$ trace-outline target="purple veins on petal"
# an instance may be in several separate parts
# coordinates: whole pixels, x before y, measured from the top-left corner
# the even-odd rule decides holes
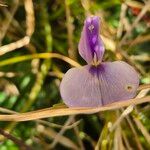
[[[97,68],[98,76],[99,80],[101,84],[101,93],[102,97],[103,105],[115,102],[116,101],[120,101],[129,99],[135,97],[137,89],[139,85],[139,77],[133,67],[122,61],[117,61],[113,62],[106,62],[101,65]],[[91,71],[92,72],[93,72],[92,68]]]
[[[90,107],[101,106],[102,104],[101,99],[101,95],[99,87],[99,82],[96,74],[91,74],[89,71],[89,67],[88,65],[80,68],[73,68],[69,70],[68,70],[63,79],[60,86],[60,90],[61,96],[65,104],[70,107]]]
[[[138,76],[136,72],[131,66],[124,62],[118,61],[115,62],[110,63],[112,62],[101,63],[101,65],[97,66],[97,67],[89,65],[84,66],[80,68],[74,68],[69,70],[65,75],[61,83],[60,88],[61,95],[66,105],[70,107],[95,107],[104,105],[117,101],[126,100],[134,97],[136,94],[137,89],[139,84],[139,80]]]
[[[100,63],[102,60],[104,52],[104,46],[101,39],[99,35],[100,26],[100,22],[99,17],[95,16],[93,17],[88,17],[85,21],[82,33],[81,32],[81,36],[78,48],[79,48],[79,52],[80,54],[83,58],[88,64],[92,64],[93,63],[94,55],[96,55],[97,61],[98,62]]]

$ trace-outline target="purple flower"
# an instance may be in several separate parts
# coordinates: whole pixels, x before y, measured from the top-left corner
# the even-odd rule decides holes
[[[84,25],[79,44],[79,52],[83,59],[89,64],[95,64],[96,62],[96,65],[100,64],[102,60],[104,52],[104,46],[101,39],[100,40],[99,31],[99,18],[96,16],[92,17],[90,17],[85,20],[85,25]]]
[[[118,101],[125,100],[135,97],[137,89],[139,85],[139,79],[138,75],[135,70],[131,66],[126,63],[122,61],[108,62],[102,62],[104,51],[104,46],[101,39],[99,35],[99,19],[96,15],[92,17],[88,17],[85,21],[79,44],[79,52],[82,57],[88,64],[80,68],[73,68],[67,71],[62,80],[60,87],[60,92],[65,104],[70,107],[96,107],[101,106],[112,103]]]

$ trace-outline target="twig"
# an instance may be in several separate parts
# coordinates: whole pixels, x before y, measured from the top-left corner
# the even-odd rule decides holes
[[[68,42],[69,46],[68,53],[70,58],[75,59],[76,59],[76,52],[73,40],[73,35],[74,27],[72,21],[71,12],[70,11],[70,7],[67,0],[65,0],[65,4],[66,16],[67,27],[68,37]]]
[[[27,111],[32,105],[35,101],[37,96],[38,96],[39,92],[40,91],[43,84],[46,76],[49,70],[50,66],[50,60],[46,59],[48,60],[44,60],[44,61],[40,67],[40,71],[38,73],[36,77],[36,80],[32,88],[31,87],[31,92],[29,94],[27,102],[26,100],[26,105],[23,106],[20,111],[23,112]],[[31,27],[32,28],[26,31],[28,31],[27,34],[32,34],[33,30],[32,24],[31,26],[30,24],[35,19],[30,20],[32,15],[32,18],[35,15],[31,14],[34,12],[30,10],[33,9],[33,5],[32,0],[26,0],[24,1],[25,7],[25,9],[30,9],[25,11],[27,11],[26,13],[27,15],[31,15],[27,17],[27,21],[30,21],[30,23],[26,22],[28,23],[27,24],[28,28],[30,25]],[[46,37],[47,35],[48,34],[50,38],[49,42],[45,43],[48,45],[46,45],[48,50],[52,50],[52,41],[51,28],[49,24],[48,25],[50,29],[49,32],[45,31],[46,33]],[[6,126],[7,131],[9,131],[9,132],[15,127],[17,123],[16,122],[14,123],[15,122],[8,124],[7,128]],[[46,25],[47,25],[47,22],[42,22]],[[41,11],[44,13],[45,13],[45,11]],[[44,8],[46,7],[41,7]],[[29,7],[31,8],[28,8]]]
[[[111,104],[105,106],[94,108],[54,108],[50,108],[38,110],[25,113],[22,113],[10,115],[0,115],[0,121],[17,121],[15,122],[24,121],[34,120],[38,119],[50,117],[63,116],[69,115],[82,114],[89,114],[96,113],[102,111],[118,109],[122,107],[125,107],[131,105],[135,105],[147,102],[150,102],[150,96],[147,96],[143,98],[132,99],[124,101],[119,102],[115,102]]]
[[[12,140],[12,141],[18,145],[19,145],[20,149],[23,150],[31,150],[31,147],[27,146],[23,141],[18,139],[10,134],[6,132],[2,129],[0,127],[0,134],[7,138],[8,139]]]
[[[26,14],[26,27],[27,25],[26,34],[27,36],[31,37],[34,31],[35,22],[34,13],[33,3],[32,0],[25,0],[24,2]]]
[[[26,16],[26,25],[27,27],[26,32],[26,36],[19,40],[15,42],[5,45],[0,48],[0,55],[2,55],[6,53],[22,47],[28,44],[29,44],[30,40],[31,37],[34,31],[34,13],[32,0],[25,0],[25,4]],[[2,35],[1,37],[3,37]]]
[[[135,142],[137,143],[137,146],[139,150],[143,150],[143,148],[140,142],[139,138],[135,129],[132,122],[131,121],[129,117],[130,116],[126,116],[126,119],[131,129],[131,131],[132,131],[135,138]]]
[[[130,58],[135,61],[142,61],[143,62],[150,61],[150,58],[148,54],[141,54],[139,55],[132,55]]]
[[[98,141],[95,146],[94,150],[106,149],[107,146],[105,146],[109,143],[107,142],[108,140],[107,136],[108,132],[108,125],[107,124],[109,123],[106,122],[99,137]]]
[[[15,42],[11,43],[7,45],[1,46],[0,49],[0,55],[2,55],[11,51],[22,47],[28,44],[30,40],[30,37],[29,36],[25,36],[25,37]]]
[[[57,124],[53,123],[43,120],[38,119],[37,121],[36,119],[36,122],[50,127],[56,128],[60,128],[64,127],[64,126]],[[4,113],[13,114],[20,114],[17,112],[6,108],[0,107],[0,112]],[[74,123],[69,125],[65,127],[66,130],[71,129],[77,126],[77,124],[78,126],[81,121],[82,120],[80,120],[79,120],[75,122]]]
[[[84,145],[81,138],[80,137],[80,132],[78,126],[74,126],[74,130],[79,144],[80,145],[80,149],[83,150],[85,150]],[[75,123],[75,118],[73,120]]]
[[[114,126],[111,126],[110,130],[109,128],[110,132],[114,131],[115,128],[120,124],[123,119],[133,111],[135,105],[131,105],[129,106],[124,110],[125,109],[122,110],[123,112],[117,120],[118,121],[114,121],[116,122],[112,125]],[[137,98],[141,98],[145,96],[149,91],[149,89],[144,89],[141,91],[140,92],[136,97]]]
[[[133,111],[134,106],[132,105],[128,106],[124,111],[123,109],[123,112],[115,122],[111,127],[111,128],[109,129],[111,133],[113,131],[118,127],[116,126],[120,125],[121,121],[129,114]]]
[[[138,116],[139,116],[139,113],[137,108],[135,108],[135,113],[134,111],[135,115],[132,115],[132,117],[135,122],[135,123],[140,131],[141,131],[143,135],[149,144],[150,144],[150,134],[149,133],[144,126]],[[142,93],[143,96],[145,93]],[[147,93],[149,92],[148,90]]]
[[[123,3],[121,6],[121,8],[120,19],[118,28],[117,33],[117,38],[119,39],[121,37],[123,30],[123,22],[125,21],[123,21],[125,17],[127,8],[127,5]]]
[[[11,15],[7,18],[7,22],[4,22],[2,29],[2,31],[0,35],[0,46],[3,39],[4,38],[7,31],[11,23],[16,12],[18,8],[19,0],[14,0],[14,6],[11,12]],[[1,51],[0,50],[0,52],[1,52]]]
[[[36,120],[37,123],[40,123],[47,126],[55,128],[62,128],[63,126],[66,130],[71,129],[77,126],[77,124],[78,126],[81,121],[81,120],[75,122],[67,126],[65,126],[65,127],[62,125],[57,124],[53,123],[43,120]]]
[[[74,117],[75,116],[70,116],[67,121],[66,121],[64,125],[57,135],[55,136],[54,140],[51,145],[51,148],[54,148],[58,142],[60,138],[60,136],[62,136],[66,130],[65,127],[67,126],[73,121]]]
[[[146,129],[140,121],[135,117],[133,117],[133,119],[135,122],[138,128],[142,133],[148,143],[150,144],[150,135]]]
[[[50,138],[55,139],[58,133],[52,129],[50,128],[44,128],[44,126],[40,125],[37,126],[37,131],[43,134],[44,135],[45,135]],[[67,147],[72,149],[73,150],[79,150],[79,149],[74,142],[73,142],[68,138],[64,136],[60,135],[60,140],[58,142],[63,145]],[[51,147],[51,145],[49,149],[53,149]]]
[[[123,45],[126,39],[130,34],[131,32],[137,25],[142,18],[149,9],[150,5],[150,0],[148,0],[143,8],[133,23],[130,28],[126,33],[122,39],[119,45],[120,45],[121,47],[122,43]]]
[[[0,3],[0,6],[5,7],[9,7],[5,4]]]
[[[149,34],[147,35],[143,35],[139,36],[132,41],[129,48],[138,44],[145,42],[150,41],[150,35]]]
[[[123,139],[127,150],[132,150],[131,146],[130,145],[129,141],[126,136],[125,132],[122,130],[121,129]]]
[[[122,127],[118,126],[115,131],[114,142],[114,150],[125,150],[122,142],[121,128]]]

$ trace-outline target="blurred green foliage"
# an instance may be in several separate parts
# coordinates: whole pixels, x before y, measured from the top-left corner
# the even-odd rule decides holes
[[[90,0],[92,1],[68,0],[64,1],[60,0],[37,0],[33,1],[34,5],[35,21],[35,30],[33,34],[29,45],[0,56],[0,62],[7,59],[28,54],[47,52],[55,52],[70,57],[68,53],[69,45],[68,33],[66,17],[66,5],[68,5],[70,12],[71,25],[73,29],[73,42],[76,52],[85,16],[89,13],[99,15],[102,19],[102,28],[101,34],[115,43],[119,43],[126,32],[124,28],[122,35],[119,39],[116,37],[119,26],[119,22],[122,2],[124,1],[118,0]],[[57,75],[57,73],[65,73],[71,66],[68,64],[57,59],[49,60],[51,59],[45,60],[34,59],[34,60],[23,61],[19,63],[16,63],[0,67],[0,71],[5,73],[5,74],[0,76],[0,106],[12,110],[19,112],[34,110],[51,107],[55,104],[62,102],[59,91],[59,86],[61,79]],[[118,118],[116,111],[109,112],[111,111],[100,114],[88,115],[79,115],[75,117],[75,121],[81,119],[78,129],[77,135],[74,129],[67,130],[64,135],[74,142],[79,147],[79,139],[81,139],[84,145],[85,149],[93,149],[93,143],[96,144],[98,140],[105,139],[106,141],[108,130],[106,124],[109,122],[113,122]],[[134,39],[141,36],[145,37],[149,35],[150,31],[148,22],[142,19],[130,35],[125,44],[119,50],[125,52],[129,56],[128,58],[124,57],[122,59],[132,64],[139,72],[141,79],[141,83],[147,84],[150,83],[150,62],[148,58],[150,53],[150,44],[148,39],[133,45]],[[38,132],[37,127],[39,123],[32,121],[19,123],[0,122],[0,127],[9,130],[12,135],[20,139],[34,149],[51,149],[50,144],[53,140],[53,138]],[[0,25],[3,27],[9,18],[6,14],[7,12],[10,16],[14,5],[18,6],[4,37],[1,42],[4,45],[14,42],[22,38],[26,33],[26,26],[25,22],[26,18],[26,14],[24,6],[24,1],[20,1],[16,5],[15,1],[6,0],[5,3],[9,7],[0,7]],[[135,115],[141,121],[148,132],[150,131],[150,120],[149,103],[138,107],[140,113]],[[127,138],[130,144],[133,149],[138,149],[136,141],[133,137],[134,135],[125,121],[123,121],[122,125]],[[3,139],[0,145],[0,150],[18,150],[20,149],[18,145],[9,139]],[[150,143],[148,143],[142,134],[138,129],[132,120],[133,125],[139,137],[139,140],[144,149],[150,149]],[[132,8],[128,7],[126,16],[127,26],[133,23],[136,17],[132,12]],[[105,60],[112,61],[118,59],[114,50],[110,49],[106,49]],[[58,117],[56,118],[49,118],[44,120],[53,123],[63,125],[69,117]],[[52,149],[69,149],[59,143]],[[86,64],[77,53],[76,61],[82,64]],[[107,148],[112,146],[114,135],[110,135],[110,144]],[[14,74],[11,78],[6,73],[11,72]],[[50,127],[57,132],[61,130]],[[133,114],[129,117],[133,118]],[[1,32],[4,32],[2,27]]]

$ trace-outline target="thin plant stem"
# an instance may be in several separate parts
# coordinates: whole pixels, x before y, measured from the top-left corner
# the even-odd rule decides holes
[[[50,117],[63,116],[69,115],[84,114],[91,114],[96,113],[102,111],[118,109],[122,107],[128,106],[132,104],[140,104],[144,102],[149,102],[150,100],[150,96],[147,96],[143,98],[131,99],[130,100],[123,102],[125,101],[120,102],[116,102],[112,104],[100,107],[92,108],[59,108],[54,107],[50,108],[43,109],[29,112],[17,114],[9,115],[0,115],[0,121],[17,121],[15,122],[24,121],[34,120],[38,119]]]
[[[51,145],[51,148],[54,148],[58,142],[60,138],[60,136],[62,136],[66,130],[65,127],[69,125],[73,120],[75,116],[69,116],[69,117],[62,128],[59,132],[54,139],[54,140]]]
[[[129,116],[126,116],[126,119],[128,123],[135,138],[135,141],[139,150],[143,150],[143,148],[141,144],[137,133],[133,125],[133,124],[130,119]]]
[[[4,130],[0,128],[0,134],[4,136],[6,138],[11,140],[16,144],[19,146],[20,150],[32,150],[31,147],[30,147],[23,142],[22,140],[18,139],[5,131]]]
[[[68,51],[69,57],[75,60],[76,60],[76,57],[77,53],[76,55],[77,50],[76,52],[73,40],[73,36],[74,32],[73,34],[74,28],[73,23],[73,19],[71,15],[70,4],[69,5],[68,0],[65,0],[65,4],[66,16],[66,23],[67,29],[68,35],[67,33],[68,37],[68,41],[69,47]]]
[[[33,86],[30,93],[29,94],[27,102],[26,100],[26,105],[24,105],[24,106],[21,110],[21,112],[24,112],[28,110],[36,100],[37,97],[39,93],[44,82],[45,78],[48,73],[51,63],[50,64],[50,59],[45,59],[40,68],[40,70],[37,75],[35,84]],[[46,22],[47,17],[46,19],[44,18],[45,19],[44,23],[45,23],[44,25],[49,27],[47,31],[45,27],[45,37],[49,36],[48,37],[49,40],[45,40],[47,41],[46,45],[48,53],[49,52],[53,51],[52,50],[52,42],[51,27],[47,21]],[[9,124],[6,128],[6,129],[9,133],[16,125],[16,123],[12,122],[14,123]],[[25,2],[26,6],[27,5],[31,4],[31,2],[32,1],[28,0],[26,1]],[[33,28],[29,30],[27,30],[27,33],[30,34],[33,32]],[[44,9],[42,12],[43,12],[43,16],[47,15],[47,13]],[[31,19],[31,17],[27,17],[28,21],[32,20]],[[31,58],[30,56],[27,58]],[[27,25],[30,26],[30,24]],[[43,9],[45,8],[44,6]]]
[[[55,58],[60,59],[72,65],[73,66],[80,67],[79,63],[78,63],[75,61],[71,59],[70,58],[60,54],[54,53],[39,53],[37,54],[28,55],[20,56],[13,58],[7,59],[0,62],[0,67],[12,64],[18,63],[20,62],[29,60],[37,58],[46,59]]]

